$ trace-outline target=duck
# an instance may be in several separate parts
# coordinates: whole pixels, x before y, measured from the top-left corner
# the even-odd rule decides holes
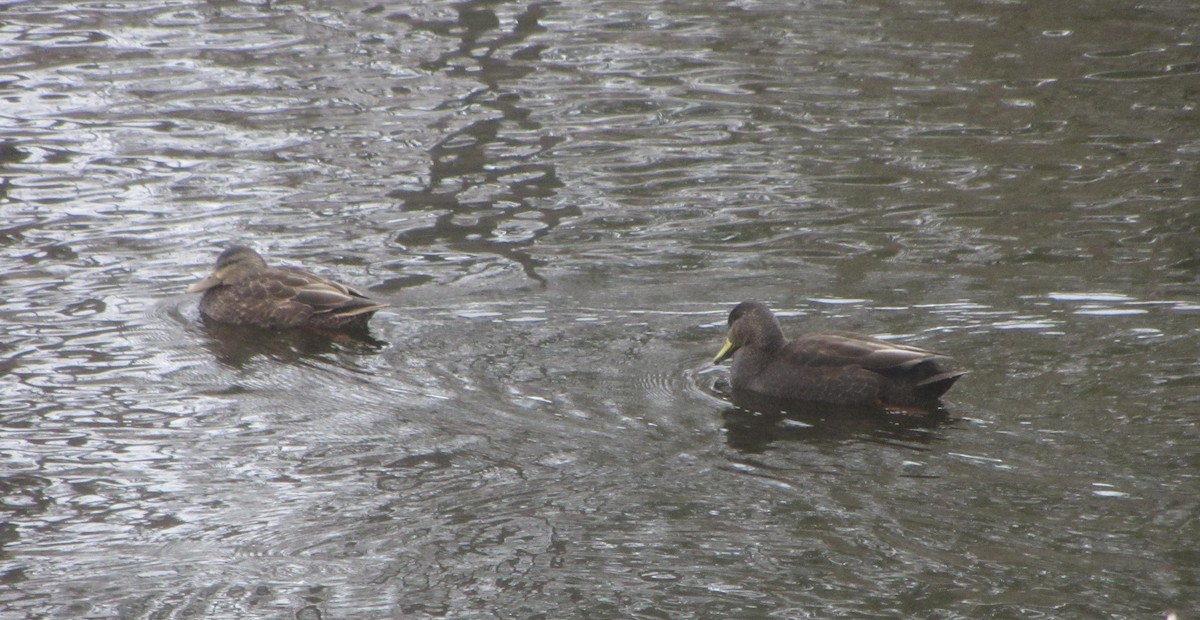
[[[712,362],[718,364],[732,357],[731,382],[734,392],[748,392],[780,400],[819,402],[837,405],[860,406],[887,409],[920,409],[936,404],[966,371],[942,368],[952,358],[939,353],[849,332],[810,333],[788,342],[776,317],[766,304],[752,299],[738,304],[729,314],[726,340]]]
[[[261,255],[252,248],[238,245],[224,250],[217,259],[212,273],[202,280],[189,286],[187,293],[203,293],[199,305],[202,316],[217,322],[234,325],[249,325],[273,329],[306,328],[316,330],[364,330],[374,313],[388,305],[373,300],[354,288],[295,267],[269,267]]]

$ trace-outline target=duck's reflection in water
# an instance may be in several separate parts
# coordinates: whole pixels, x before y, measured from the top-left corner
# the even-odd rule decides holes
[[[374,338],[367,328],[335,331],[300,329],[274,330],[250,326],[228,325],[202,317],[204,331],[208,337],[203,345],[219,363],[227,367],[240,370],[257,357],[262,357],[287,363],[299,363],[339,352],[346,352],[362,355],[374,354],[386,348],[388,343]]]
[[[953,420],[948,410],[940,402],[925,409],[890,410],[873,407],[834,405],[828,403],[778,400],[752,393],[734,392],[732,396],[733,406],[723,411],[722,415],[728,445],[741,452],[758,453],[766,451],[774,443],[784,441],[834,442],[859,440],[901,444],[915,449],[937,438],[935,430]]]

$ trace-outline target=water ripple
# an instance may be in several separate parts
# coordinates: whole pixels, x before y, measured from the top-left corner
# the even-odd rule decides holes
[[[466,617],[489,608],[520,616],[799,616],[992,615],[1132,616],[1182,606],[1191,558],[1175,544],[1192,533],[1191,481],[1196,378],[1195,142],[1188,133],[1194,63],[1188,8],[1096,6],[1084,19],[1051,3],[957,7],[831,3],[420,3],[404,7],[352,0],[320,7],[285,3],[16,3],[0,33],[0,214],[2,422],[0,480],[0,580],[10,587],[4,608],[30,617]],[[725,367],[710,365],[729,307],[746,297],[772,300],[789,331],[852,329],[946,350],[971,372],[950,395],[944,424],[794,415],[733,405]],[[328,339],[207,325],[184,290],[232,242],[250,243],[278,262],[309,265],[393,304],[373,319],[370,339]]]

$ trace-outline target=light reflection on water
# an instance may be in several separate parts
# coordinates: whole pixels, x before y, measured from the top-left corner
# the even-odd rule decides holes
[[[744,3],[715,7],[470,2],[403,8],[366,4],[22,4],[7,9],[0,86],[6,124],[0,131],[1,451],[0,581],[10,586],[1,607],[31,617],[811,616],[1128,617],[1195,609],[1195,541],[1197,226],[1188,97],[1188,7],[1091,7],[1086,18],[1045,6],[863,6]],[[725,370],[710,365],[730,307],[748,297],[771,301],[788,331],[852,329],[946,351],[972,372],[949,395],[946,419],[927,424],[818,411],[779,413],[730,403]],[[304,265],[363,287],[395,307],[375,318],[370,340],[336,340],[206,325],[183,290],[228,242],[252,243],[274,261]]]

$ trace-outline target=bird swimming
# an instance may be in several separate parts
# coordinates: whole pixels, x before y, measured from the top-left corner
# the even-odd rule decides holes
[[[744,301],[736,306],[729,315],[727,337],[713,364],[733,357],[731,383],[735,391],[747,391],[778,399],[823,402],[832,404],[885,407],[909,407],[934,404],[966,371],[944,370],[941,364],[950,360],[948,356],[918,348],[851,333],[811,333],[788,342],[775,316],[765,304],[755,301]]]
[[[205,317],[218,322],[237,325],[252,325],[274,329],[305,328],[320,330],[347,330],[364,329],[374,313],[387,305],[367,298],[363,293],[344,284],[323,278],[303,269],[291,267],[270,267],[255,250],[244,246],[234,246],[220,253],[211,275],[187,288],[188,293],[203,292],[199,309]]]

